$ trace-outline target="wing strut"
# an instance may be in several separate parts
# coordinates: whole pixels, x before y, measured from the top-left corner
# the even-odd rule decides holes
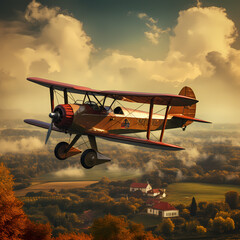
[[[51,112],[53,112],[54,108],[54,89],[51,85],[50,90],[50,94],[51,108]]]
[[[67,88],[65,88],[64,91],[64,103],[67,104],[68,104],[68,99]]]
[[[160,142],[162,142],[163,136],[167,121],[167,117],[170,105],[171,104],[168,104],[166,109],[164,121],[162,127],[162,129],[160,137]]]
[[[150,137],[150,132],[152,120],[153,111],[154,99],[153,97],[150,102],[149,117],[148,121],[147,136],[148,141]]]

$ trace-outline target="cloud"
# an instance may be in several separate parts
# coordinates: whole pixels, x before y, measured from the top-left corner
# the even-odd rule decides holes
[[[67,167],[69,168],[62,169],[53,173],[52,174],[56,177],[62,178],[65,177],[81,177],[85,175],[84,171],[80,168],[74,167]]]
[[[61,9],[57,7],[53,8],[50,9],[42,5],[40,4],[42,3],[37,2],[34,0],[27,6],[27,7],[25,15],[25,19],[30,22],[41,21],[49,20],[50,19],[56,16],[60,10]]]
[[[196,147],[190,147],[185,150],[178,153],[176,153],[176,157],[184,163],[188,167],[196,165],[196,162],[199,161],[207,159],[208,155],[205,153],[200,152]]]
[[[14,141],[0,140],[0,152],[1,154],[8,153],[28,153],[34,151],[43,149],[44,145],[42,141],[41,142],[38,138],[32,137],[28,138],[23,138],[19,140]]]
[[[168,28],[165,30],[157,26],[158,22],[158,20],[154,19],[151,17],[150,17],[145,13],[140,13],[136,16],[141,19],[146,21],[146,23],[145,23],[149,30],[149,31],[144,32],[145,36],[149,39],[148,40],[155,45],[157,45],[159,43],[159,39],[163,33],[168,33],[170,30],[170,28]]]
[[[140,175],[142,174],[142,170],[137,168],[136,169],[132,169],[132,168],[126,170],[125,168],[119,166],[117,163],[112,163],[114,164],[107,165],[107,171],[110,173],[121,173],[126,172],[124,173],[128,172],[132,174],[132,176]]]
[[[36,109],[36,106],[28,100],[35,97],[40,99],[43,91],[30,84],[25,81],[26,77],[31,76],[36,76],[50,78],[58,78],[58,80],[71,79],[72,84],[77,81],[79,76],[84,77],[88,74],[89,68],[89,61],[90,55],[93,50],[90,37],[84,32],[82,23],[76,19],[68,15],[61,13],[58,7],[52,8],[48,8],[33,0],[28,6],[25,15],[25,22],[20,19],[18,21],[0,22],[0,35],[1,33],[0,43],[3,48],[0,59],[0,76],[1,78],[0,87],[1,85],[0,94],[4,96],[3,101],[10,106],[29,108],[32,110]],[[45,96],[42,100],[42,105],[48,105]],[[27,98],[29,104],[25,104]],[[16,97],[19,100],[16,102]]]

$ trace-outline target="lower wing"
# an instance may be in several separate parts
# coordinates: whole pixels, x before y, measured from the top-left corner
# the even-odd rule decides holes
[[[88,131],[84,134],[94,136],[107,140],[123,143],[132,145],[145,147],[150,148],[166,150],[178,151],[179,150],[184,150],[184,148],[174,145],[161,142],[153,141],[150,140],[137,138],[126,136],[114,134],[105,133],[93,131]]]

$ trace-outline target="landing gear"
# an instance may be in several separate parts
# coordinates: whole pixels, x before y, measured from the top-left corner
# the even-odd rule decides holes
[[[78,149],[71,146],[72,145],[65,142],[61,142],[57,144],[54,151],[56,158],[60,160],[64,160],[68,158],[77,154],[81,153],[82,151]]]
[[[67,158],[67,154],[66,151],[69,145],[69,144],[65,142],[61,142],[57,144],[54,151],[56,158],[60,160],[65,160]]]
[[[93,167],[97,164],[97,154],[95,150],[91,149],[88,149],[86,150],[82,153],[81,158],[80,160],[83,167],[87,169],[91,169]]]

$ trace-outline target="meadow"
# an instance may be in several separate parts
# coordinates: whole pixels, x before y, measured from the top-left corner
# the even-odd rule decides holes
[[[164,199],[170,203],[177,204],[183,203],[184,204],[190,204],[193,196],[194,196],[197,202],[204,201],[213,202],[220,201],[224,201],[225,197],[224,194],[229,191],[235,191],[240,192],[240,186],[228,185],[224,185],[197,183],[172,183],[174,184],[169,184],[167,188],[167,197],[168,198]]]

